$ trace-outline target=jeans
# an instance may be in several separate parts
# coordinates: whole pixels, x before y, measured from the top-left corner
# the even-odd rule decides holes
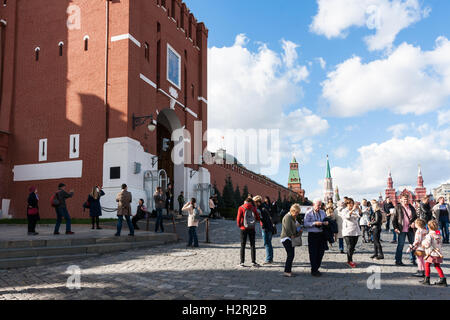
[[[374,250],[374,254],[379,257],[383,257],[383,253],[381,244],[380,240],[381,234],[381,227],[375,227],[373,230],[373,234]]]
[[[157,216],[155,226],[155,233],[158,232],[158,228],[161,228],[161,231],[164,232],[163,219],[163,217],[162,208],[156,208]]]
[[[339,243],[339,249],[340,251],[344,251],[344,239],[342,238],[340,238],[338,239]]]
[[[134,235],[134,229],[131,221],[130,216],[125,216],[125,218],[127,222],[128,227],[130,231],[130,235]],[[119,216],[118,218],[117,231],[118,232],[115,234],[120,236],[121,231],[123,222],[123,216]]]
[[[353,256],[355,249],[357,243],[359,238],[358,236],[346,236],[344,238],[346,242],[347,248],[347,252],[348,262],[353,262]]]
[[[439,217],[439,224],[441,232],[443,237],[443,241],[445,242],[449,242],[449,217],[447,216],[443,216]]]
[[[386,218],[386,226],[385,230],[388,231],[390,230],[390,223],[391,217],[389,216],[387,217]]]
[[[284,272],[287,273],[291,273],[293,261],[295,256],[295,249],[292,245],[292,241],[290,239],[283,242],[283,245],[286,251],[287,255]]]
[[[189,227],[189,235],[188,246],[192,246],[192,242],[194,245],[194,247],[199,247],[198,240],[197,231],[197,227],[193,226],[191,227]]]
[[[393,241],[397,241],[397,233],[393,230],[392,229],[393,237]]]
[[[318,271],[321,265],[322,261],[325,251],[326,241],[322,231],[318,233],[308,232],[308,247],[309,255],[311,266],[311,272],[313,273]]]
[[[68,212],[66,207],[57,207],[56,210],[57,218],[55,227],[54,231],[55,233],[59,232],[59,230],[63,217],[66,221],[66,232],[70,232],[71,230],[71,219]]]
[[[241,230],[241,242],[240,259],[241,263],[245,263],[245,251],[247,239],[247,237],[249,238],[251,249],[251,255],[252,263],[256,263],[256,253],[255,238],[256,234],[255,229],[248,229],[244,230]]]
[[[273,260],[273,252],[272,239],[273,233],[271,232],[267,232],[264,230],[262,230],[262,236],[264,241],[264,245],[266,250],[266,262],[272,262]]]
[[[410,232],[401,232],[398,236],[398,243],[396,252],[395,257],[395,261],[399,263],[400,262],[402,262],[402,258],[404,245],[406,241],[406,238],[408,238],[408,242],[412,245],[414,242],[415,235],[413,231],[408,231]],[[410,255],[410,261],[413,262],[415,261],[415,256],[411,250]]]

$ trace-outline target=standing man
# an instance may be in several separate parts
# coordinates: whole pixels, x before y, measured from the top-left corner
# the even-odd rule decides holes
[[[313,202],[313,209],[310,209],[306,214],[304,218],[304,225],[308,233],[308,245],[309,255],[311,266],[311,275],[315,277],[320,277],[321,275],[319,268],[320,268],[325,251],[326,243],[326,239],[323,230],[323,226],[328,225],[328,222],[323,222],[326,217],[326,213],[320,209],[322,205],[322,201],[319,199],[315,199]]]
[[[117,227],[117,232],[114,236],[120,236],[123,220],[124,215],[125,217],[130,231],[129,236],[134,236],[134,230],[133,225],[130,218],[132,214],[131,209],[132,196],[130,192],[127,191],[127,185],[122,183],[122,191],[117,194],[116,200],[118,203],[118,211],[117,216],[119,217]]]
[[[183,209],[182,211],[182,209],[184,205],[185,202],[183,190],[182,192],[181,190],[180,194],[177,199],[178,200],[179,208],[179,213],[180,217],[182,214]]]
[[[395,264],[399,266],[404,266],[402,260],[403,250],[406,238],[407,237],[410,245],[413,245],[414,241],[415,235],[413,228],[414,226],[414,222],[417,218],[416,211],[413,206],[408,203],[408,195],[402,195],[400,201],[400,205],[395,209],[395,213],[393,217],[393,224],[394,230],[398,236],[398,243],[395,258]],[[410,254],[410,259],[413,264],[416,265],[415,256],[412,251]]]
[[[241,231],[241,239],[240,262],[240,266],[245,268],[245,249],[247,240],[247,236],[250,240],[251,252],[252,266],[258,268],[260,265],[256,263],[256,251],[255,240],[256,232],[255,230],[257,221],[261,221],[260,217],[254,205],[253,199],[249,196],[245,201],[245,203],[238,209],[237,220],[237,225]]]
[[[445,203],[445,201],[444,197],[439,197],[438,202],[433,208],[432,213],[433,211],[433,216],[439,224],[443,238],[443,243],[445,244],[449,244],[449,221],[450,209],[450,205]]]
[[[433,218],[431,207],[429,201],[429,196],[427,195],[422,198],[422,202],[420,204],[419,211],[417,212],[418,218],[422,219],[423,220],[427,223]]]
[[[166,192],[166,208],[167,212],[166,214],[168,215],[172,213],[173,213],[174,205],[174,200],[173,187],[171,183],[169,183],[167,187],[169,187],[168,188]]]
[[[71,219],[67,209],[66,203],[66,199],[73,197],[74,193],[72,189],[68,194],[65,190],[66,186],[63,182],[58,185],[58,191],[55,195],[56,200],[58,204],[55,207],[56,212],[57,216],[57,219],[54,231],[54,235],[60,235],[59,230],[63,217],[66,221],[66,235],[71,235],[75,233],[71,231]]]
[[[157,214],[156,222],[155,227],[155,233],[157,233],[159,228],[161,228],[161,232],[164,232],[162,211],[165,206],[166,200],[166,199],[161,187],[157,187],[156,191],[154,195],[155,207]]]
[[[391,219],[393,215],[391,212],[391,209],[395,209],[395,207],[392,202],[390,198],[391,197],[386,197],[386,200],[383,206],[383,209],[386,214],[386,231],[388,232],[390,231],[390,227]],[[392,239],[391,243],[396,243],[397,241],[397,235],[394,230],[393,233],[393,241]]]
[[[274,232],[274,224],[271,217],[269,210],[263,205],[262,198],[261,196],[255,196],[253,199],[257,208],[259,215],[260,213],[261,220],[260,222],[262,230],[262,237],[264,241],[264,245],[266,250],[266,259],[263,265],[268,265],[273,263],[273,252],[272,239]]]

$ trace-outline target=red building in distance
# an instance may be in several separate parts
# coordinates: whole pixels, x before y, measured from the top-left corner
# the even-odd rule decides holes
[[[413,204],[417,200],[421,201],[423,197],[427,195],[427,192],[424,186],[424,182],[420,165],[419,168],[417,182],[417,186],[413,192],[407,189],[401,191],[397,191],[394,189],[394,185],[392,177],[391,171],[389,171],[387,183],[387,188],[385,191],[385,196],[390,198],[393,203],[396,204],[400,203],[400,199],[403,195],[407,195],[409,204]]]

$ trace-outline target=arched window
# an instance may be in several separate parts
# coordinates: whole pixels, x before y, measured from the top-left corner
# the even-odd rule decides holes
[[[59,47],[59,56],[63,56],[63,50],[64,44],[61,40],[61,43],[60,41],[58,45]]]
[[[36,47],[35,50],[35,60],[38,61],[39,59],[40,47]]]
[[[84,38],[84,51],[88,51],[88,47],[89,37],[87,34]]]

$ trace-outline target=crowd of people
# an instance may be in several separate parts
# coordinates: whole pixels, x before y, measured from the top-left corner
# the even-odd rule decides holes
[[[326,205],[319,199],[314,200],[313,207],[304,215],[303,224],[299,218],[301,210],[300,205],[294,204],[282,219],[282,227],[280,240],[286,252],[286,260],[283,276],[288,277],[295,277],[292,267],[295,255],[295,246],[302,246],[302,236],[304,231],[308,232],[308,250],[312,276],[321,277],[320,267],[325,253],[333,243],[338,242],[340,252],[347,255],[347,265],[351,268],[358,267],[353,259],[358,241],[362,238],[363,243],[373,243],[373,254],[370,259],[379,260],[384,260],[381,236],[384,222],[389,233],[391,223],[396,237],[394,241],[397,245],[395,256],[395,266],[405,266],[402,260],[406,239],[408,239],[409,245],[407,252],[410,260],[419,270],[412,276],[424,278],[420,282],[425,285],[430,285],[430,268],[433,264],[439,275],[439,281],[434,285],[447,286],[447,282],[441,267],[443,260],[442,244],[448,244],[448,217],[450,213],[450,207],[441,196],[437,203],[432,209],[429,205],[429,198],[425,197],[422,202],[418,203],[414,206],[408,202],[408,197],[404,195],[397,206],[393,205],[389,198],[382,206],[377,200],[357,202],[347,196],[336,204],[330,199]],[[261,225],[262,235],[266,252],[266,260],[264,264],[273,264],[273,258],[272,236],[277,233],[270,200],[263,203],[260,196],[247,198],[238,211],[237,222],[241,235],[240,266],[245,268],[245,250],[248,237],[250,243],[252,267],[260,267],[256,260],[256,252],[255,239],[257,222]],[[346,243],[346,251],[343,250]]]

